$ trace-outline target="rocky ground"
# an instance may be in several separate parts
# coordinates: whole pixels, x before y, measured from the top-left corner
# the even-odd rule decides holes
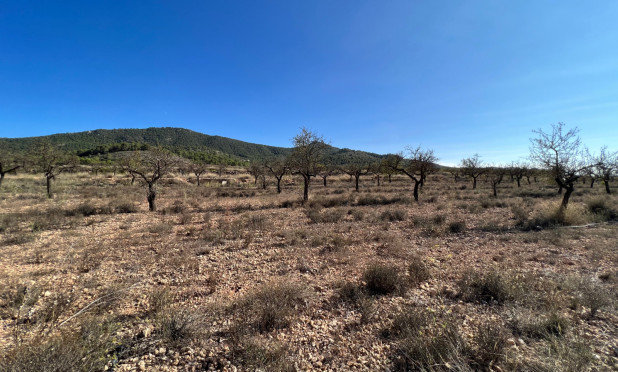
[[[224,187],[205,184],[199,187],[178,174],[159,186],[158,212],[147,212],[144,187],[130,184],[128,176],[76,174],[58,176],[55,199],[45,199],[43,180],[32,175],[8,176],[0,192],[0,370],[170,370],[300,370],[396,370],[609,371],[618,369],[618,249],[617,200],[602,189],[579,185],[566,214],[557,219],[554,211],[560,200],[552,185],[503,183],[495,199],[486,183],[472,191],[471,182],[435,175],[428,180],[417,204],[411,200],[411,185],[405,177],[378,185],[370,178],[363,179],[358,194],[346,177],[334,177],[327,187],[314,183],[309,204],[301,207],[299,183],[289,185],[278,195],[272,185],[264,191],[249,183]]]

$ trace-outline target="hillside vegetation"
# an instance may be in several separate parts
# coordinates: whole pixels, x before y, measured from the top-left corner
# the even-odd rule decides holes
[[[84,157],[92,157],[115,152],[131,150],[142,150],[150,146],[161,146],[187,158],[202,157],[213,163],[224,163],[238,165],[244,161],[256,161],[270,158],[285,157],[292,153],[292,148],[277,147],[251,143],[219,136],[212,136],[181,128],[164,127],[158,128],[153,128],[143,129],[118,129],[108,130],[102,129],[73,133],[64,133],[38,137],[14,138],[0,138],[0,148],[13,152],[20,152],[27,151],[38,141],[45,139],[58,146]],[[369,162],[379,159],[381,155],[347,149],[341,149],[329,146],[327,157],[333,165],[341,165],[356,161]]]

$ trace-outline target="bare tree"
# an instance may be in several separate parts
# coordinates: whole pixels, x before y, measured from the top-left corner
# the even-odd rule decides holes
[[[383,175],[385,172],[385,167],[383,161],[378,161],[380,162],[375,162],[370,165],[369,168],[369,172],[375,174],[377,182],[377,186],[381,186],[381,179]]]
[[[420,146],[415,148],[410,147],[406,148],[406,157],[402,154],[390,155],[386,157],[385,166],[393,170],[404,174],[414,181],[414,189],[413,194],[415,202],[419,200],[418,193],[419,187],[422,186],[425,181],[428,174],[435,172],[437,168],[435,163],[439,159],[434,155],[433,150],[423,150]]]
[[[6,174],[13,172],[22,167],[23,163],[18,157],[4,151],[0,153],[0,188],[1,186]]]
[[[364,164],[360,162],[354,162],[341,167],[341,170],[345,173],[354,178],[355,184],[355,191],[359,193],[359,182],[360,176],[368,174],[370,170],[370,166],[368,164]]]
[[[548,170],[560,188],[565,190],[561,205],[561,210],[566,209],[571,195],[574,190],[574,184],[581,175],[584,174],[591,165],[586,162],[580,139],[577,134],[579,130],[575,128],[566,131],[564,123],[552,124],[551,133],[547,133],[540,129],[533,131],[539,136],[536,138],[531,138],[530,155],[531,159],[541,167]]]
[[[500,166],[491,166],[486,168],[486,172],[488,176],[488,180],[492,186],[493,194],[494,197],[497,197],[497,185],[501,183],[505,174],[508,172],[504,167]]]
[[[469,158],[462,159],[461,164],[461,171],[462,175],[469,176],[473,178],[473,189],[476,189],[477,182],[477,178],[481,175],[485,173],[485,169],[483,166],[483,162],[479,158],[479,154],[475,154]]]
[[[284,159],[275,159],[265,162],[265,166],[269,173],[274,176],[277,181],[277,193],[281,193],[281,183],[283,176],[290,170]]]
[[[136,152],[124,165],[125,170],[132,174],[140,176],[145,182],[147,186],[147,199],[150,211],[156,211],[157,183],[163,176],[170,172],[177,163],[177,159],[170,153],[160,148],[155,148],[145,152]]]
[[[289,159],[290,168],[294,174],[300,174],[303,178],[304,185],[303,190],[303,203],[307,202],[311,176],[317,175],[317,169],[323,157],[327,147],[323,137],[303,127],[300,133],[293,138],[294,149]]]
[[[204,161],[198,160],[199,161],[192,162],[189,166],[189,167],[191,171],[196,177],[197,182],[197,186],[201,186],[201,176],[209,170],[207,169],[209,169],[207,165]]]
[[[618,169],[618,151],[612,152],[608,152],[607,146],[603,146],[598,154],[593,160],[594,167],[595,171],[599,178],[603,180],[605,188],[607,194],[611,194],[609,183],[612,176]]]
[[[526,173],[526,166],[524,163],[520,163],[512,162],[510,166],[508,167],[508,171],[510,175],[512,180],[516,181],[518,189],[520,186],[521,188],[521,180],[522,180]]]
[[[46,189],[48,198],[53,198],[51,183],[58,174],[68,171],[76,167],[78,163],[78,159],[75,155],[71,155],[61,150],[47,140],[43,140],[35,144],[33,156],[35,157],[35,162],[38,166],[40,170],[46,177]]]
[[[333,175],[338,173],[338,168],[334,166],[330,165],[319,164],[317,168],[317,170],[316,174],[320,177],[321,177],[323,182],[323,186],[326,187],[327,185],[327,178]]]
[[[450,168],[446,171],[452,176],[453,176],[455,183],[457,183],[461,174],[461,170],[458,168]]]
[[[247,172],[254,177],[254,184],[257,185],[257,183],[258,179],[264,175],[264,168],[263,164],[259,164],[258,162],[254,162],[250,164],[251,165],[247,168]]]

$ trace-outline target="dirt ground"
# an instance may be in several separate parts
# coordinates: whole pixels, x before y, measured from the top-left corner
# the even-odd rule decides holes
[[[57,176],[54,199],[46,199],[42,175],[8,175],[0,190],[0,370],[103,370],[126,371],[142,370],[383,371],[427,370],[560,371],[618,371],[618,201],[614,195],[606,195],[603,185],[578,184],[565,215],[555,214],[561,198],[549,182],[502,182],[494,199],[490,185],[481,181],[475,191],[471,181],[442,174],[431,175],[421,191],[419,203],[411,199],[412,184],[402,175],[378,185],[373,177],[363,176],[359,193],[345,176],[332,176],[325,188],[318,179],[311,186],[309,203],[301,205],[302,181],[288,182],[280,195],[271,181],[265,191],[243,177],[222,187],[216,180],[197,186],[190,176],[172,175],[159,183],[158,212],[148,212],[144,185],[131,185],[128,175],[78,173]]]

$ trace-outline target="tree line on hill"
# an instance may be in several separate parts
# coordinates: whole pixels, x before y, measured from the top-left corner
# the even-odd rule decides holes
[[[29,146],[27,153],[0,149],[0,187],[6,174],[22,169],[33,172],[41,172],[45,177],[48,197],[53,197],[52,182],[59,173],[75,170],[84,165],[94,173],[106,166],[121,170],[131,175],[133,184],[136,177],[142,180],[147,186],[147,200],[151,211],[156,210],[157,185],[159,180],[167,174],[175,171],[194,174],[200,187],[200,177],[212,168],[221,176],[226,164],[238,165],[212,153],[182,148],[174,151],[164,146],[152,146],[138,142],[123,142],[116,144],[99,145],[87,153],[65,151],[48,139],[38,139]],[[415,201],[419,202],[419,191],[427,181],[427,176],[439,170],[438,159],[432,150],[419,147],[407,147],[404,152],[382,156],[348,149],[336,149],[328,145],[323,137],[303,127],[300,133],[292,140],[293,146],[288,152],[280,151],[258,160],[240,163],[247,167],[247,172],[253,176],[255,185],[262,179],[262,187],[266,188],[266,177],[272,177],[276,180],[277,192],[281,192],[281,181],[286,174],[301,176],[303,180],[303,203],[307,202],[312,178],[320,177],[325,187],[328,177],[338,173],[349,175],[358,192],[361,176],[373,174],[379,183],[385,177],[390,181],[392,174],[406,175],[413,183],[413,196]],[[514,162],[508,165],[485,164],[478,154],[462,159],[460,166],[446,169],[458,181],[459,177],[470,177],[476,190],[477,180],[481,177],[492,186],[493,196],[497,197],[497,187],[507,176],[520,187],[524,177],[529,184],[542,176],[553,180],[562,196],[561,210],[566,209],[577,180],[589,178],[592,187],[597,179],[603,181],[607,193],[611,193],[609,184],[612,177],[618,169],[618,152],[609,150],[605,146],[595,155],[582,145],[577,128],[567,129],[562,122],[551,126],[551,132],[535,131],[536,137],[531,139],[530,162]],[[114,158],[93,160],[92,155],[116,153]]]

